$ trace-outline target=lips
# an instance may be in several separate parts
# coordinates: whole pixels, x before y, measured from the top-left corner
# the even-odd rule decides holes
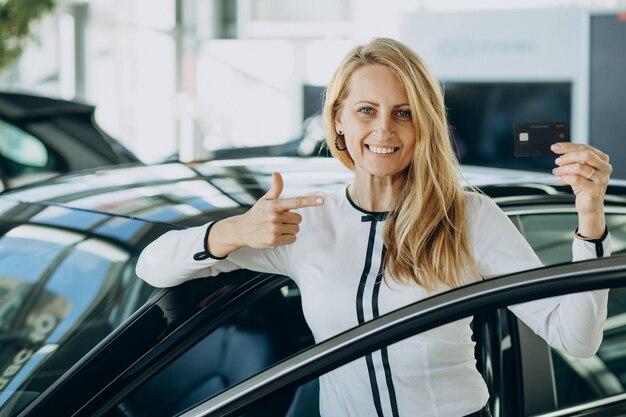
[[[382,146],[372,145],[366,145],[366,146],[371,152],[384,155],[385,154],[390,154],[400,149],[397,147]]]

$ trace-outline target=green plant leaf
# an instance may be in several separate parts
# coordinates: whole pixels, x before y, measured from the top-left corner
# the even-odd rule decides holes
[[[33,24],[38,21],[47,13],[51,12],[54,8],[55,4],[55,0],[0,0],[0,71],[12,65],[21,55],[27,44],[37,38],[31,33]]]

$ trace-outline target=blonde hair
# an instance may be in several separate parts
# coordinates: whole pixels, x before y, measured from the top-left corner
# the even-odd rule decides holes
[[[323,112],[327,146],[334,157],[340,160],[349,169],[354,170],[354,162],[348,151],[337,151],[333,142],[337,133],[335,129],[335,117],[340,112],[349,92],[350,77],[357,69],[369,65],[382,65],[390,69],[404,86],[407,92],[416,138],[412,161],[407,169],[405,181],[388,217],[383,234],[387,250],[384,262],[387,274],[399,283],[415,282],[427,290],[436,290],[442,286],[453,288],[465,283],[464,276],[475,279],[479,276],[478,269],[469,248],[466,221],[466,208],[464,192],[457,178],[458,163],[451,144],[442,92],[438,84],[421,58],[405,45],[392,39],[376,38],[367,44],[356,47],[346,56],[333,76],[326,91]]]

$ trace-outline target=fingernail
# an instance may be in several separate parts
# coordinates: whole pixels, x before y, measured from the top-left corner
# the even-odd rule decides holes
[[[557,168],[554,168],[552,171],[552,173],[556,175],[557,173]]]
[[[319,197],[321,198],[317,198],[315,201],[316,203],[321,205],[321,204],[325,203],[324,202],[323,198]]]
[[[560,163],[561,163],[562,159],[560,157],[556,159],[555,162],[558,166]]]
[[[555,144],[551,145],[551,150],[556,151],[558,151],[560,149],[560,145],[558,144]]]

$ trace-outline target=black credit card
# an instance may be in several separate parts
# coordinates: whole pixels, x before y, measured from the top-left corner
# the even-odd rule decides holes
[[[532,122],[528,123],[516,123],[514,126],[514,153],[515,157],[555,157],[557,156],[550,148],[552,144],[559,142],[570,142],[570,136],[569,125],[564,122]]]

